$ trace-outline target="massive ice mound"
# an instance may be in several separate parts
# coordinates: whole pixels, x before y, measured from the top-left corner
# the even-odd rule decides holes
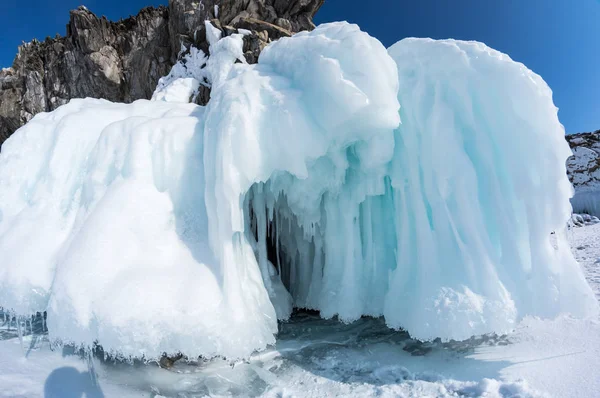
[[[570,154],[549,88],[540,77],[507,56],[476,42],[438,41],[427,39],[406,39],[388,49],[398,65],[402,124],[396,137],[396,152],[392,163],[391,180],[402,206],[395,211],[397,228],[401,226],[397,248],[398,268],[391,279],[395,283],[386,297],[386,320],[390,325],[405,327],[419,337],[433,337],[445,328],[454,338],[466,338],[469,334],[509,330],[516,320],[527,314],[550,317],[564,311],[579,315],[597,313],[597,306],[563,235],[571,210],[568,199],[573,193],[566,174],[565,160]],[[414,311],[410,302],[421,302],[421,311]]]
[[[265,49],[256,66],[242,62],[238,36],[211,40],[211,57],[201,72],[178,69],[156,89],[155,100],[116,105],[102,100],[75,100],[52,113],[38,115],[5,142],[0,155],[0,304],[21,315],[47,310],[51,337],[88,346],[97,341],[107,350],[129,356],[152,358],[181,351],[190,356],[241,358],[274,342],[278,319],[286,319],[294,306],[319,310],[322,316],[352,321],[363,315],[384,316],[389,326],[406,329],[416,338],[464,339],[477,334],[509,332],[524,315],[551,317],[565,311],[580,316],[595,314],[598,306],[561,232],[569,216],[571,188],[564,168],[569,152],[547,84],[528,69],[480,43],[406,39],[388,50],[353,24],[333,23],[277,41]],[[186,103],[200,84],[197,76],[210,76],[211,100],[205,108]]]
[[[241,355],[271,342],[276,328],[275,313],[263,288],[259,271],[251,267],[229,284],[225,269],[219,266],[208,246],[208,221],[204,204],[205,188],[203,158],[203,109],[194,105],[139,101],[130,105],[114,104],[100,100],[75,100],[52,113],[39,115],[3,146],[0,168],[0,207],[2,214],[0,225],[0,303],[20,314],[48,309],[48,326],[53,337],[87,345],[99,341],[106,349],[133,356],[158,357],[161,353],[182,350],[191,355]]]

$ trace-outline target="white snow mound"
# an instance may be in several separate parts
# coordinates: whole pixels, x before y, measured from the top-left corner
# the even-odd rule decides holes
[[[258,65],[239,64],[241,36],[212,39],[210,60],[196,54],[203,71],[179,65],[158,87],[154,100],[117,105],[103,100],[75,100],[51,113],[39,114],[6,141],[0,155],[0,304],[21,315],[47,310],[51,338],[87,345],[98,342],[107,350],[127,356],[151,358],[180,351],[189,356],[241,358],[274,342],[278,319],[288,318],[293,306],[320,310],[322,315],[352,322],[363,315],[384,316],[389,326],[406,329],[416,338],[464,339],[477,334],[509,332],[524,315],[552,317],[564,311],[583,317],[597,313],[597,303],[561,232],[570,215],[571,189],[564,164],[570,152],[546,83],[528,69],[480,43],[407,39],[387,50],[376,40],[348,23],[333,23],[272,43],[262,52]],[[206,108],[187,103],[205,76],[213,88]]]

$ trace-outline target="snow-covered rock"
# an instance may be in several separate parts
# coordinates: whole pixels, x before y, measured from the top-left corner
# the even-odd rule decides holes
[[[573,152],[573,156],[567,160],[567,169],[569,177],[577,192],[583,192],[596,191],[600,190],[600,130],[592,133],[583,133],[566,135],[566,138]]]
[[[100,100],[75,100],[51,113],[41,113],[4,143],[0,161],[0,304],[21,314],[47,310],[51,338],[88,345],[98,342],[106,351],[151,359],[181,351],[190,357],[244,357],[273,343],[278,319],[288,318],[292,305],[319,310],[324,317],[350,322],[364,315],[383,316],[390,327],[407,329],[417,339],[466,339],[473,335],[510,332],[526,315],[553,317],[565,311],[581,317],[598,313],[595,299],[561,232],[570,213],[571,188],[564,163],[570,154],[548,85],[523,65],[480,43],[407,38],[388,49],[354,25],[334,22],[275,42],[265,48],[255,66],[243,62],[242,34],[211,39],[205,74],[210,77],[211,99],[206,107],[158,99],[123,105]],[[164,84],[167,88],[190,77],[187,71]]]
[[[572,150],[573,154],[567,161],[567,170],[569,178],[573,185],[575,190],[574,196],[571,200],[574,212],[579,213],[588,213],[596,216],[600,216],[600,130],[595,132],[589,133],[572,134],[565,136]]]
[[[600,223],[600,219],[597,217],[587,214],[578,214],[574,213],[573,215],[572,213],[571,219],[569,225],[577,227],[581,227],[595,224]]]
[[[160,78],[168,73],[172,66],[183,58],[192,46],[208,55],[208,45],[205,21],[209,20],[226,37],[241,28],[246,32],[243,49],[248,63],[256,63],[259,55],[268,42],[299,31],[314,29],[312,19],[324,0],[201,0],[169,0],[168,7],[146,7],[135,16],[115,22],[97,16],[84,6],[70,12],[66,35],[40,41],[34,40],[20,46],[12,68],[0,69],[0,145],[17,129],[39,112],[51,111],[75,98],[101,98],[119,102],[130,102],[140,99],[150,99]],[[208,91],[202,87],[196,101],[205,105],[209,97]],[[185,91],[179,86],[178,95]]]

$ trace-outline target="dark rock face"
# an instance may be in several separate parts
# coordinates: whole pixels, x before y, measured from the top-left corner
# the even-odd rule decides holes
[[[180,43],[192,43],[199,40],[203,29],[203,21],[208,20],[218,20],[221,27],[242,28],[257,32],[266,30],[270,33],[277,30],[283,30],[287,34],[304,30],[311,30],[315,27],[312,21],[314,15],[322,5],[325,0],[198,0],[194,1],[186,0],[169,0],[170,19],[169,23],[171,34],[171,42],[174,53],[178,52],[180,48]],[[268,34],[271,40],[278,39],[282,35]],[[263,26],[255,26],[256,22]]]
[[[312,21],[315,14],[323,4],[325,0],[169,0],[169,24],[172,52],[171,57],[173,61],[185,54],[186,50],[191,46],[198,48],[210,55],[205,29],[204,21],[208,20],[221,31],[223,37],[236,33],[243,28],[251,33],[244,36],[244,57],[249,64],[257,63],[259,55],[263,48],[272,41],[305,30],[313,30],[315,26]],[[201,86],[201,92],[197,99],[197,103],[204,106],[210,97],[209,89]]]
[[[138,15],[116,23],[96,16],[83,6],[70,13],[66,37],[47,38],[44,42],[34,41],[21,45],[12,67],[0,72],[0,144],[16,129],[28,121],[37,113],[52,110],[74,98],[90,97],[103,98],[113,101],[128,102],[141,98],[149,98],[159,78],[168,72],[172,66],[168,26],[168,12],[166,8],[145,8]]]
[[[35,40],[20,47],[12,67],[0,71],[0,145],[17,129],[38,113],[53,110],[74,98],[93,97],[118,102],[131,102],[138,99],[150,99],[160,77],[167,75],[173,65],[192,45],[209,54],[204,21],[209,20],[226,36],[245,29],[251,32],[244,37],[244,51],[247,62],[256,64],[260,52],[269,42],[302,30],[313,30],[312,19],[325,0],[169,0],[169,7],[145,8],[136,16],[117,22],[98,17],[84,7],[71,11],[65,37],[48,38],[42,42]],[[204,104],[209,100],[209,91],[206,87],[199,97],[199,103]]]

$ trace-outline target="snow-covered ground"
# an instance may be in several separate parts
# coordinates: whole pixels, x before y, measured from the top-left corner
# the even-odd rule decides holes
[[[577,260],[582,266],[588,281],[595,293],[596,297],[600,299],[600,223],[582,228],[573,228],[568,233],[568,237],[571,244],[572,250]]]
[[[155,364],[106,362],[96,357],[90,369],[87,359],[75,354],[71,348],[51,349],[45,335],[38,333],[24,337],[22,346],[13,324],[9,331],[5,322],[0,331],[0,397],[135,397],[262,396],[273,397],[298,396],[326,396],[475,397],[595,397],[600,396],[600,319],[582,320],[564,316],[554,320],[524,319],[512,335],[490,337],[463,343],[420,343],[410,339],[406,333],[389,330],[381,319],[365,318],[346,326],[333,320],[322,320],[313,314],[299,314],[283,325],[275,347],[253,355],[249,361],[232,364],[219,360],[201,363],[177,363],[172,370],[164,370]],[[600,297],[600,224],[572,229],[568,234],[573,250],[597,296]],[[89,369],[97,372],[97,383],[93,382]]]

